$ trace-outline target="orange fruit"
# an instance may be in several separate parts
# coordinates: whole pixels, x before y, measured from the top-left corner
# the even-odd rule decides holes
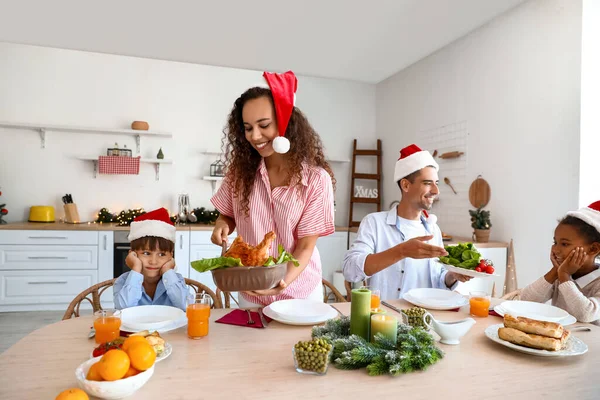
[[[99,364],[97,368],[100,375],[105,381],[112,381],[120,379],[126,374],[130,366],[130,359],[125,351],[118,349],[113,349],[104,354],[97,364]]]
[[[88,371],[86,378],[87,380],[98,381],[102,381],[103,379],[99,372],[98,368],[99,366],[99,362],[97,362],[92,365]]]
[[[132,344],[140,342],[147,342],[144,336],[131,336],[124,340],[122,347],[122,350],[127,352],[127,351]]]
[[[156,353],[152,346],[147,342],[138,342],[131,345],[128,350],[127,353],[129,356],[132,366],[136,369],[140,371],[144,371],[152,367],[155,361],[156,357]]]
[[[55,399],[56,400],[89,400],[89,398],[87,394],[82,390],[78,388],[70,388],[60,393]]]
[[[124,379],[133,376],[137,375],[140,371],[137,370],[131,366],[130,366],[128,370],[125,375],[124,375],[122,379]]]

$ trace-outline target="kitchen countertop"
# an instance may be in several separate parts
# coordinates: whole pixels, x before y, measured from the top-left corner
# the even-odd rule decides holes
[[[119,226],[115,223],[92,223],[72,224],[60,222],[50,223],[20,222],[14,222],[0,225],[0,230],[59,230],[82,231],[125,231],[129,230],[129,226]],[[212,231],[215,225],[199,224],[187,224],[185,225],[175,225],[178,231]],[[336,227],[336,232],[346,232],[350,229],[347,227]]]

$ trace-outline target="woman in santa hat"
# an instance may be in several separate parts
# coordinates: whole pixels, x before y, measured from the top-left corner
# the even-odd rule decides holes
[[[552,305],[562,308],[581,322],[590,322],[600,325],[600,270],[597,258],[600,254],[600,201],[597,201],[576,211],[568,212],[566,217],[561,220],[555,229],[553,243],[550,256],[552,267],[545,275],[523,289],[519,299],[526,301],[545,302],[552,299]]]
[[[325,158],[321,140],[304,115],[295,105],[297,80],[292,71],[283,74],[263,73],[265,84],[248,89],[235,102],[224,131],[224,154],[226,175],[222,185],[211,201],[221,214],[216,223],[211,239],[214,244],[221,245],[235,229],[248,244],[255,245],[262,241],[267,232],[275,232],[276,238],[271,247],[271,256],[277,256],[277,249],[280,244],[300,262],[298,267],[290,263],[285,277],[278,287],[268,290],[241,293],[239,306],[266,305],[278,300],[294,298],[307,298],[322,302],[322,273],[320,255],[315,245],[318,238],[334,233],[334,190],[335,180],[331,169]]]

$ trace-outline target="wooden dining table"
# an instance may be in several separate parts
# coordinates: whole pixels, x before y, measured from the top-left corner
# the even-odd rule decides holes
[[[325,376],[299,374],[294,368],[292,348],[296,342],[310,339],[312,327],[286,325],[273,321],[264,329],[237,326],[213,322],[232,310],[211,310],[210,335],[200,340],[191,340],[187,336],[185,327],[161,334],[172,346],[172,355],[156,364],[152,378],[128,399],[162,400],[175,399],[346,399],[358,398],[463,399],[600,399],[600,381],[596,376],[600,368],[600,327],[586,324],[592,331],[572,333],[588,345],[589,351],[583,355],[571,357],[540,357],[517,352],[490,340],[483,334],[487,326],[503,322],[497,315],[476,319],[476,323],[457,345],[436,344],[445,354],[443,359],[426,370],[393,377],[388,375],[373,377],[367,375],[366,370],[340,370],[331,365]],[[54,323],[34,331],[0,355],[0,399],[54,399],[57,394],[70,387],[77,387],[75,369],[88,358],[96,344],[88,335],[92,321],[91,317],[80,317]],[[431,311],[435,318],[444,322],[468,318],[468,306],[456,311]],[[335,307],[346,316],[350,314],[350,303],[336,303]],[[412,306],[401,299],[389,302],[400,309]],[[391,316],[396,312],[388,309]]]

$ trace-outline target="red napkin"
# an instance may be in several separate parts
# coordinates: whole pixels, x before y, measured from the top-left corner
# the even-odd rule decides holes
[[[503,318],[502,316],[497,313],[493,310],[489,310],[489,315],[496,316],[502,318]]]
[[[250,311],[251,317],[255,324],[247,324],[248,318],[248,313],[244,310],[238,309],[234,309],[234,310],[214,322],[235,325],[254,328],[263,328],[260,316],[258,312]],[[263,314],[265,320],[268,324],[271,320],[271,319]]]

